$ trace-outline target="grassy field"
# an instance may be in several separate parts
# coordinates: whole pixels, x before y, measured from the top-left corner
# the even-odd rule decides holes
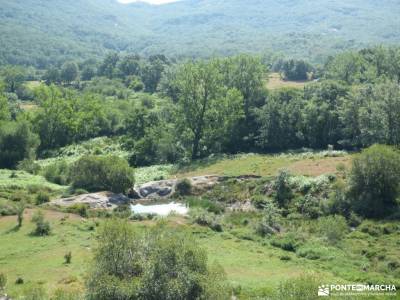
[[[315,274],[325,283],[367,282],[400,283],[400,225],[395,222],[385,222],[365,221],[358,227],[345,233],[343,239],[333,246],[319,233],[318,221],[295,217],[282,220],[283,232],[271,237],[261,237],[255,233],[255,227],[261,216],[259,212],[255,213],[226,212],[218,217],[224,232],[216,232],[207,227],[203,227],[193,224],[189,217],[171,216],[166,218],[171,230],[183,230],[194,236],[207,251],[210,262],[218,262],[224,269],[231,285],[239,295],[239,299],[254,299],[258,297],[270,297],[282,282],[309,272]],[[52,295],[58,288],[83,292],[85,279],[92,255],[92,250],[96,245],[96,234],[98,225],[102,223],[102,219],[82,218],[76,215],[47,210],[44,217],[51,222],[52,234],[47,237],[36,237],[31,234],[35,226],[30,222],[32,214],[38,208],[34,207],[25,211],[23,228],[17,229],[16,215],[0,217],[0,272],[7,275],[7,293],[17,299],[33,287],[41,287]],[[250,154],[206,159],[184,167],[169,165],[136,169],[137,182],[172,177],[185,177],[209,174],[233,176],[244,175],[274,176],[282,168],[288,169],[293,175],[293,186],[300,185],[304,181],[317,181],[326,180],[326,184],[330,184],[326,174],[335,174],[340,176],[343,168],[349,168],[353,155],[338,151],[287,153],[272,155]],[[36,185],[60,192],[64,187],[48,183],[42,176],[34,176],[20,171],[16,172],[0,170],[0,190],[25,189]],[[246,194],[246,184],[226,185],[208,195],[217,195],[223,191],[228,199],[233,197],[240,201],[242,194]],[[69,157],[74,159],[92,145],[69,148],[63,152],[64,157]],[[274,241],[289,239],[296,242],[296,248],[289,251],[277,245]],[[153,226],[157,220],[132,221],[132,226]],[[72,264],[64,264],[64,256],[68,251],[72,251]],[[24,284],[16,284],[17,278],[23,278]],[[102,152],[109,142],[102,141]],[[120,149],[113,146],[110,150]],[[8,203],[14,201],[2,199]]]
[[[194,163],[189,166],[180,168],[175,175],[178,177],[187,177],[205,175],[237,176],[242,175],[253,175],[267,177],[276,175],[280,169],[287,169],[296,175],[317,176],[329,173],[333,174],[337,173],[337,166],[342,164],[346,167],[350,166],[352,156],[343,152],[334,152],[325,151],[323,152],[307,152],[295,154],[264,155],[260,154],[247,154],[228,157],[209,159]]]
[[[27,189],[30,187],[39,187],[56,191],[60,191],[66,188],[66,187],[55,184],[49,182],[43,177],[30,174],[24,171],[13,171],[4,169],[0,169],[0,190],[5,189]]]
[[[266,84],[266,87],[270,90],[275,90],[283,88],[297,88],[302,89],[304,88],[306,84],[310,83],[310,81],[287,81],[282,79],[279,73],[271,73],[268,78],[268,80]]]
[[[307,259],[290,252],[271,246],[268,239],[252,237],[250,228],[240,231],[231,229],[221,233],[214,232],[207,228],[191,225],[188,220],[182,217],[171,216],[168,220],[171,230],[185,230],[191,233],[208,252],[210,262],[218,262],[225,270],[228,280],[235,289],[241,291],[242,299],[251,299],[256,296],[271,295],[281,282],[308,272],[314,273],[327,282],[358,282],[369,278],[389,282],[395,282],[399,275],[387,268],[388,259],[397,262],[400,255],[399,243],[400,232],[396,231],[377,237],[358,230],[348,234],[345,240],[337,247],[331,247],[321,240],[316,247],[317,240],[311,239],[302,246],[306,248],[312,245],[322,254],[320,259]],[[78,216],[51,211],[46,211],[45,216],[51,222],[52,234],[47,237],[35,237],[30,234],[34,227],[29,221],[33,211],[29,209],[25,215],[25,220],[21,229],[16,230],[16,217],[0,217],[0,271],[8,275],[7,292],[15,298],[34,286],[41,286],[51,293],[60,288],[68,290],[83,290],[86,271],[90,263],[91,251],[95,245],[96,227],[94,221],[83,219]],[[383,228],[390,227],[390,223],[369,223],[369,227]],[[64,256],[68,251],[72,251],[72,264],[64,264]],[[134,226],[152,226],[155,221],[132,222]],[[15,280],[20,277],[24,279],[24,284],[16,284]],[[387,259],[381,259],[382,254]]]

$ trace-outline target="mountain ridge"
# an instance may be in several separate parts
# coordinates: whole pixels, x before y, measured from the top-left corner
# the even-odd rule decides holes
[[[216,55],[229,55],[241,52],[259,53],[266,51],[279,51],[289,56],[305,56],[324,57],[344,49],[383,43],[387,44],[400,42],[400,23],[396,16],[400,15],[400,3],[390,0],[378,1],[374,0],[360,1],[328,0],[323,2],[315,0],[287,0],[283,1],[269,0],[230,1],[210,0],[189,0],[160,5],[151,5],[144,3],[121,4],[113,0],[78,0],[73,3],[61,0],[44,1],[38,0],[28,0],[21,4],[11,0],[4,0],[0,12],[0,43],[5,46],[0,51],[0,63],[32,64],[39,67],[67,59],[82,59],[93,56],[101,56],[110,51],[123,51],[149,55],[159,53],[179,57],[204,57]]]

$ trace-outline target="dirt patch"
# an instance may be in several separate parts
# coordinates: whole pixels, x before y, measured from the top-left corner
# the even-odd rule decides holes
[[[311,82],[309,81],[287,81],[282,79],[279,73],[273,73],[269,75],[268,81],[266,85],[268,89],[273,90],[283,88],[296,88],[303,89],[307,83]]]
[[[299,175],[312,176],[318,176],[331,173],[334,174],[338,174],[337,167],[340,163],[341,164],[345,165],[346,169],[350,169],[352,159],[349,155],[345,157],[334,157],[319,159],[311,159],[298,161],[293,163],[288,169],[295,174]]]

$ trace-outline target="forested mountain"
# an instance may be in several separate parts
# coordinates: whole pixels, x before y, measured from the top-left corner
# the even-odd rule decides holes
[[[280,51],[287,55],[301,57],[306,56],[315,61],[321,60],[327,55],[344,49],[355,48],[369,44],[398,42],[400,38],[400,26],[398,18],[400,11],[400,2],[392,0],[323,0],[232,0],[228,1],[216,0],[186,0],[165,5],[155,6],[142,3],[122,4],[114,0],[78,0],[74,1],[56,0],[47,1],[39,0],[16,1],[12,0],[2,0],[0,7],[0,63],[19,64],[30,64],[41,67],[71,59],[100,56],[109,51],[118,51],[135,52],[145,55],[161,53],[171,56],[195,56],[228,55],[240,52],[257,52]]]

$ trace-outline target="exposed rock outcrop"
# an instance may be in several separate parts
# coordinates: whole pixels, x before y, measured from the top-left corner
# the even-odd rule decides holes
[[[64,206],[66,207],[78,204],[84,204],[88,205],[91,209],[112,209],[120,205],[130,203],[131,200],[127,197],[121,194],[116,194],[109,192],[97,192],[99,193],[84,194],[67,198],[62,198],[54,201],[53,200],[51,204],[55,205]]]
[[[80,195],[56,200],[51,202],[51,205],[66,206],[70,206],[78,204],[85,204],[94,209],[112,209],[120,205],[130,203],[135,200],[139,200],[143,201],[150,200],[165,199],[174,195],[176,191],[176,187],[180,180],[181,179],[172,179],[168,180],[154,181],[133,187],[128,193],[128,197],[121,194],[116,194],[109,192],[102,192]],[[220,176],[206,175],[204,176],[200,176],[188,178],[191,183],[194,192],[200,194],[205,191],[210,189],[217,184],[228,179],[234,179],[239,181],[244,180],[248,180],[260,178],[256,176],[244,176],[234,177]],[[234,209],[248,210],[248,207],[238,207]]]

